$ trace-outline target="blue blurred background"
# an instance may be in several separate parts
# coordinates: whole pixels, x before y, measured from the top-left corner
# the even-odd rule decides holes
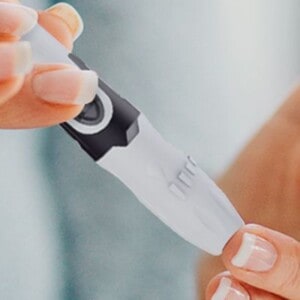
[[[168,140],[196,158],[205,170],[214,178],[222,173],[247,141],[280,104],[297,79],[300,69],[300,36],[298,32],[300,16],[300,2],[296,0],[249,0],[245,1],[177,0],[110,0],[78,1],[68,1],[77,8],[85,20],[86,30],[75,46],[75,52],[97,70],[104,80],[143,110],[148,117]],[[196,293],[195,272],[199,251],[179,238],[148,212],[122,184],[94,164],[59,127],[49,129],[26,131],[0,131],[1,147],[0,151],[1,177],[0,241],[2,254],[0,258],[0,299],[46,300],[60,299],[65,300],[170,299],[175,300],[194,299]],[[22,1],[36,8],[44,8],[54,3],[44,1]]]

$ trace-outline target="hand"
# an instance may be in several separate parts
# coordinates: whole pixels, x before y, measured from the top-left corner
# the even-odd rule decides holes
[[[299,215],[300,205],[300,89],[299,87],[289,98],[242,152],[230,168],[218,182],[220,187],[228,196],[246,222],[260,224],[272,229],[283,233],[299,241],[300,237],[300,220]],[[264,279],[260,283],[252,281],[252,273],[238,272],[233,268],[228,259],[212,257],[208,255],[201,259],[199,266],[199,298],[203,299],[206,288],[211,278],[228,269],[234,273],[230,274],[243,282],[247,282],[254,286],[294,300],[300,300],[300,292],[294,289],[296,285],[300,286],[299,271],[299,257],[296,265],[290,265],[288,258],[285,265],[279,263],[280,269],[276,274],[277,286],[272,287],[270,281],[273,277],[263,276],[255,278]],[[280,238],[287,244],[281,245],[288,248],[290,239],[272,233],[275,238],[273,242],[275,247]],[[266,239],[269,240],[269,230],[261,229],[266,234]],[[225,256],[231,252],[227,249]],[[278,251],[285,250],[278,247]],[[247,273],[251,277],[244,277]],[[232,251],[237,249],[233,246]],[[264,299],[275,299],[270,297]],[[261,232],[259,228],[259,236]]]
[[[0,128],[28,128],[49,126],[60,123],[73,118],[82,111],[83,105],[93,100],[97,89],[97,74],[92,71],[81,71],[73,66],[54,64],[33,65],[31,58],[31,48],[28,42],[19,41],[21,37],[32,29],[38,22],[69,50],[73,48],[73,42],[82,32],[83,24],[79,14],[69,5],[61,3],[47,10],[38,13],[30,8],[23,6],[16,1],[0,1]]]
[[[300,243],[294,239],[287,236],[258,225],[248,225],[238,232],[229,242],[226,246],[222,255],[222,259],[228,271],[220,274],[211,280],[206,292],[206,299],[218,300],[233,299],[257,300],[264,299],[287,299],[296,300],[300,299]]]

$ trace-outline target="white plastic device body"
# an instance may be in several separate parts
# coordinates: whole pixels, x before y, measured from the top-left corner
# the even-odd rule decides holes
[[[198,166],[194,160],[164,140],[143,114],[136,114],[135,126],[126,127],[126,136],[136,130],[125,146],[119,145],[109,147],[101,157],[93,156],[97,164],[121,180],[149,210],[183,238],[203,250],[213,255],[220,255],[225,245],[233,235],[237,231],[243,226],[244,222],[223,192],[217,186]],[[84,124],[79,120],[70,120],[67,125],[72,136],[77,139],[77,132],[80,137],[79,141],[93,139],[93,143],[84,146],[88,154],[97,143],[97,134],[104,133],[106,141],[114,140],[114,136],[110,136],[107,127],[113,119],[115,111],[121,109],[115,107],[110,93],[99,85],[98,96],[102,103],[103,116],[98,123],[90,125]],[[31,32],[22,39],[31,41],[34,62],[38,64],[45,63],[60,63],[76,65],[65,48],[55,39],[38,25]]]
[[[125,148],[114,148],[98,161],[99,165],[117,177],[126,185],[149,210],[178,234],[191,243],[203,250],[213,255],[220,255],[225,245],[237,230],[243,225],[243,221],[225,195],[209,177],[202,171],[194,160],[164,140],[161,136],[153,127],[144,115],[140,115],[139,120],[140,132],[130,145]]]

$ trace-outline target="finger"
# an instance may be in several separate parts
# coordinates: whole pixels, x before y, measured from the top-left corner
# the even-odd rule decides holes
[[[206,300],[224,300],[228,299],[247,300],[283,300],[283,298],[262,290],[252,287],[248,285],[242,284],[237,280],[228,272],[225,272],[218,275],[212,279],[207,288],[206,293]]]
[[[10,41],[16,41],[21,35],[25,34],[33,28],[37,22],[38,14],[33,10],[21,5],[4,2],[0,2],[0,41],[5,41],[5,43],[0,43],[0,105],[16,94],[21,89],[24,79],[24,75],[32,68],[31,57],[31,50],[28,43],[7,43]]]
[[[22,86],[24,79],[24,75],[32,68],[31,55],[31,50],[28,43],[16,43],[19,37],[25,34],[29,31],[36,25],[38,17],[37,13],[31,9],[21,5],[1,1],[0,4],[0,105],[19,92]],[[10,44],[7,42],[14,42]]]
[[[27,33],[36,25],[38,17],[37,13],[32,9],[19,4],[4,2],[0,2],[0,41],[8,41],[15,40],[19,37]]]
[[[82,19],[79,14],[71,5],[64,3],[58,3],[44,11],[39,13],[39,24],[41,25],[57,39],[61,43],[70,50],[71,50],[73,46],[73,42],[80,36],[82,32],[84,27]]]
[[[300,291],[300,244],[292,238],[275,231],[256,225],[247,225],[234,236],[225,247],[222,257],[224,264],[234,277],[250,285],[286,298],[294,300],[299,299]]]
[[[25,81],[23,76],[14,74],[12,66],[6,68],[6,74],[0,82],[0,105],[3,104],[0,108],[0,128],[26,128],[50,126],[73,118],[80,113],[84,104],[88,103],[94,98],[97,87],[97,80],[95,72],[83,72],[76,70],[70,71],[64,70],[59,71],[59,69],[67,68],[67,66],[36,66],[33,72],[25,77]],[[60,4],[40,13],[39,20],[42,25],[62,43],[67,47],[71,49],[74,41],[82,31],[83,27],[82,21],[78,13],[70,6],[66,4]],[[1,3],[4,5],[16,8],[17,5]],[[16,64],[11,58],[11,65]],[[0,57],[0,69],[1,67],[1,55]],[[7,64],[4,58],[2,62]]]
[[[18,93],[22,86],[24,81],[24,75],[31,70],[32,66],[31,55],[31,50],[29,42],[18,42],[16,43],[0,43],[0,105]]]
[[[26,76],[24,84],[20,92],[0,107],[0,128],[7,128],[11,129],[22,128],[30,128],[50,126],[56,124],[64,122],[79,114],[82,109],[83,105],[93,100],[96,94],[98,83],[98,78],[96,73],[92,71],[81,71],[74,67],[63,65],[41,65],[35,67],[33,71],[30,75]]]

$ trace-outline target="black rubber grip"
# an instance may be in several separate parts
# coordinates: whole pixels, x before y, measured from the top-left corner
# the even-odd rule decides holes
[[[61,124],[61,125],[74,139],[78,141],[81,147],[96,161],[100,159],[112,148],[117,146],[120,147],[127,147],[133,139],[139,134],[138,117],[141,113],[127,101],[115,92],[100,79],[99,80],[99,87],[111,100],[113,107],[113,114],[110,122],[106,128],[95,134],[83,134],[79,132],[67,123]],[[100,123],[103,118],[103,108],[100,96],[97,95],[94,101],[86,106],[81,114],[76,119],[76,121],[85,125],[94,126],[96,122]],[[68,55],[71,60],[83,70],[89,70],[85,63],[73,54]]]

